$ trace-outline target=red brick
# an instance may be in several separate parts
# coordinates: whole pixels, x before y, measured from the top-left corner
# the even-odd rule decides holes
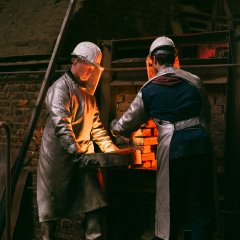
[[[126,102],[122,102],[124,103],[119,103],[117,109],[118,107],[118,111],[127,111],[128,107],[129,109],[130,104]]]
[[[146,138],[136,137],[134,138],[133,139],[133,143],[136,145],[156,145],[158,144],[157,137],[148,137]]]
[[[225,105],[226,103],[226,96],[219,96],[221,97],[217,97],[216,100],[216,105]]]
[[[218,113],[219,114],[224,112],[223,106],[219,106],[215,105],[211,107],[211,108],[212,113]]]
[[[144,153],[148,153],[152,151],[151,146],[147,145],[149,146],[143,146],[141,152]]]
[[[153,129],[153,136],[158,136],[158,131],[157,127]]]
[[[141,151],[140,150],[136,150],[134,153],[134,160],[133,164],[140,165],[138,164],[142,164]]]
[[[18,100],[17,106],[20,107],[26,107],[29,101],[30,100]]]
[[[156,127],[156,126],[155,122],[151,119],[150,118],[144,127],[148,128],[152,128]]]
[[[147,161],[151,160],[151,161],[155,160],[155,153],[153,152],[149,152],[151,153],[145,153],[141,154],[141,160],[143,161]]]
[[[139,129],[131,135],[133,136],[131,137],[139,137],[143,136],[148,137],[146,136],[151,136],[152,132],[151,133],[151,129]]]
[[[224,122],[225,120],[225,115],[223,113],[219,114],[215,113],[217,114],[212,114],[211,121],[220,122]]]
[[[125,94],[125,101],[129,103],[133,101],[135,99],[136,95],[137,94]]]
[[[152,168],[158,169],[157,168],[157,160],[153,160],[152,163]]]
[[[145,161],[144,163],[143,161],[142,168],[151,168],[152,166],[152,161]]]
[[[119,94],[117,95],[115,95],[115,102],[118,103],[124,102],[124,95],[120,94],[122,95]]]
[[[118,118],[122,117],[122,115],[126,112],[122,111],[117,111],[116,114],[116,118]]]
[[[144,138],[144,144],[142,145],[157,145],[158,143],[157,137],[147,137],[149,138]]]
[[[214,105],[215,101],[215,98],[212,96],[210,96],[208,97],[210,105]]]
[[[211,122],[210,127],[211,131],[225,131],[225,123],[223,122]]]

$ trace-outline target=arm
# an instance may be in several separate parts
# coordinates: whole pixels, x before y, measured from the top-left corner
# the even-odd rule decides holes
[[[54,85],[48,92],[46,99],[46,106],[49,117],[54,127],[55,135],[59,138],[61,146],[69,153],[73,154],[81,151],[76,141],[74,132],[73,131],[71,123],[72,121],[70,98],[70,95],[68,87],[63,81]]]
[[[128,137],[130,136],[132,132],[136,131],[139,127],[149,119],[149,114],[145,111],[143,102],[142,97],[142,95],[141,90],[137,95],[134,100],[131,104],[129,108],[118,121],[114,121],[112,122],[110,127],[111,127],[112,134],[115,136],[121,135],[122,136]]]

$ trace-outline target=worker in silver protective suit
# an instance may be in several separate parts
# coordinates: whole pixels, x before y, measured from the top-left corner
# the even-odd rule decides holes
[[[94,152],[94,141],[103,153],[118,150],[108,135],[101,122],[99,112],[94,95],[93,95],[96,88],[103,69],[100,65],[102,54],[100,49],[94,43],[88,42],[82,42],[77,45],[72,53],[72,64],[70,69],[65,74],[55,81],[48,91],[45,99],[47,116],[45,128],[43,133],[37,174],[37,200],[38,204],[39,220],[41,224],[41,239],[45,240],[50,239],[56,239],[57,220],[64,217],[72,217],[85,213],[85,240],[98,240],[103,239],[103,235],[101,223],[102,213],[104,208],[107,204],[103,190],[101,173],[97,167],[98,163],[97,160],[85,158],[86,154]]]
[[[210,120],[210,111],[208,99],[201,80],[196,76],[179,68],[179,64],[178,57],[174,42],[169,38],[164,36],[155,39],[150,47],[149,55],[147,58],[147,70],[149,79],[140,90],[129,108],[119,120],[115,119],[110,124],[111,130],[114,136],[121,135],[127,137],[150,118],[154,120],[158,129],[157,164],[155,225],[155,237],[152,239],[176,240],[178,236],[179,231],[188,218],[192,232],[192,240],[211,240],[215,212],[214,204],[213,163],[211,138],[208,129],[208,124]]]

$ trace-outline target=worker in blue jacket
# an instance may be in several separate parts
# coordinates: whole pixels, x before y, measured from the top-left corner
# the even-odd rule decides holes
[[[129,108],[119,120],[113,120],[110,127],[114,136],[123,136],[127,137],[150,118],[154,120],[158,129],[157,166],[156,192],[155,239],[176,240],[179,232],[188,219],[191,224],[192,236],[192,240],[210,240],[212,235],[214,215],[213,158],[213,151],[208,126],[210,119],[210,111],[208,99],[201,80],[196,76],[179,68],[178,57],[174,42],[169,38],[163,36],[154,40],[150,47],[149,55],[147,58],[147,70],[149,79],[140,90]]]

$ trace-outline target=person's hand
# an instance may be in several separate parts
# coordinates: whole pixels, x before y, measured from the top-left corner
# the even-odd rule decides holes
[[[92,167],[98,167],[99,165],[99,161],[95,158],[89,154],[90,155],[83,153],[77,153],[73,161],[74,163],[78,165],[79,168]]]

